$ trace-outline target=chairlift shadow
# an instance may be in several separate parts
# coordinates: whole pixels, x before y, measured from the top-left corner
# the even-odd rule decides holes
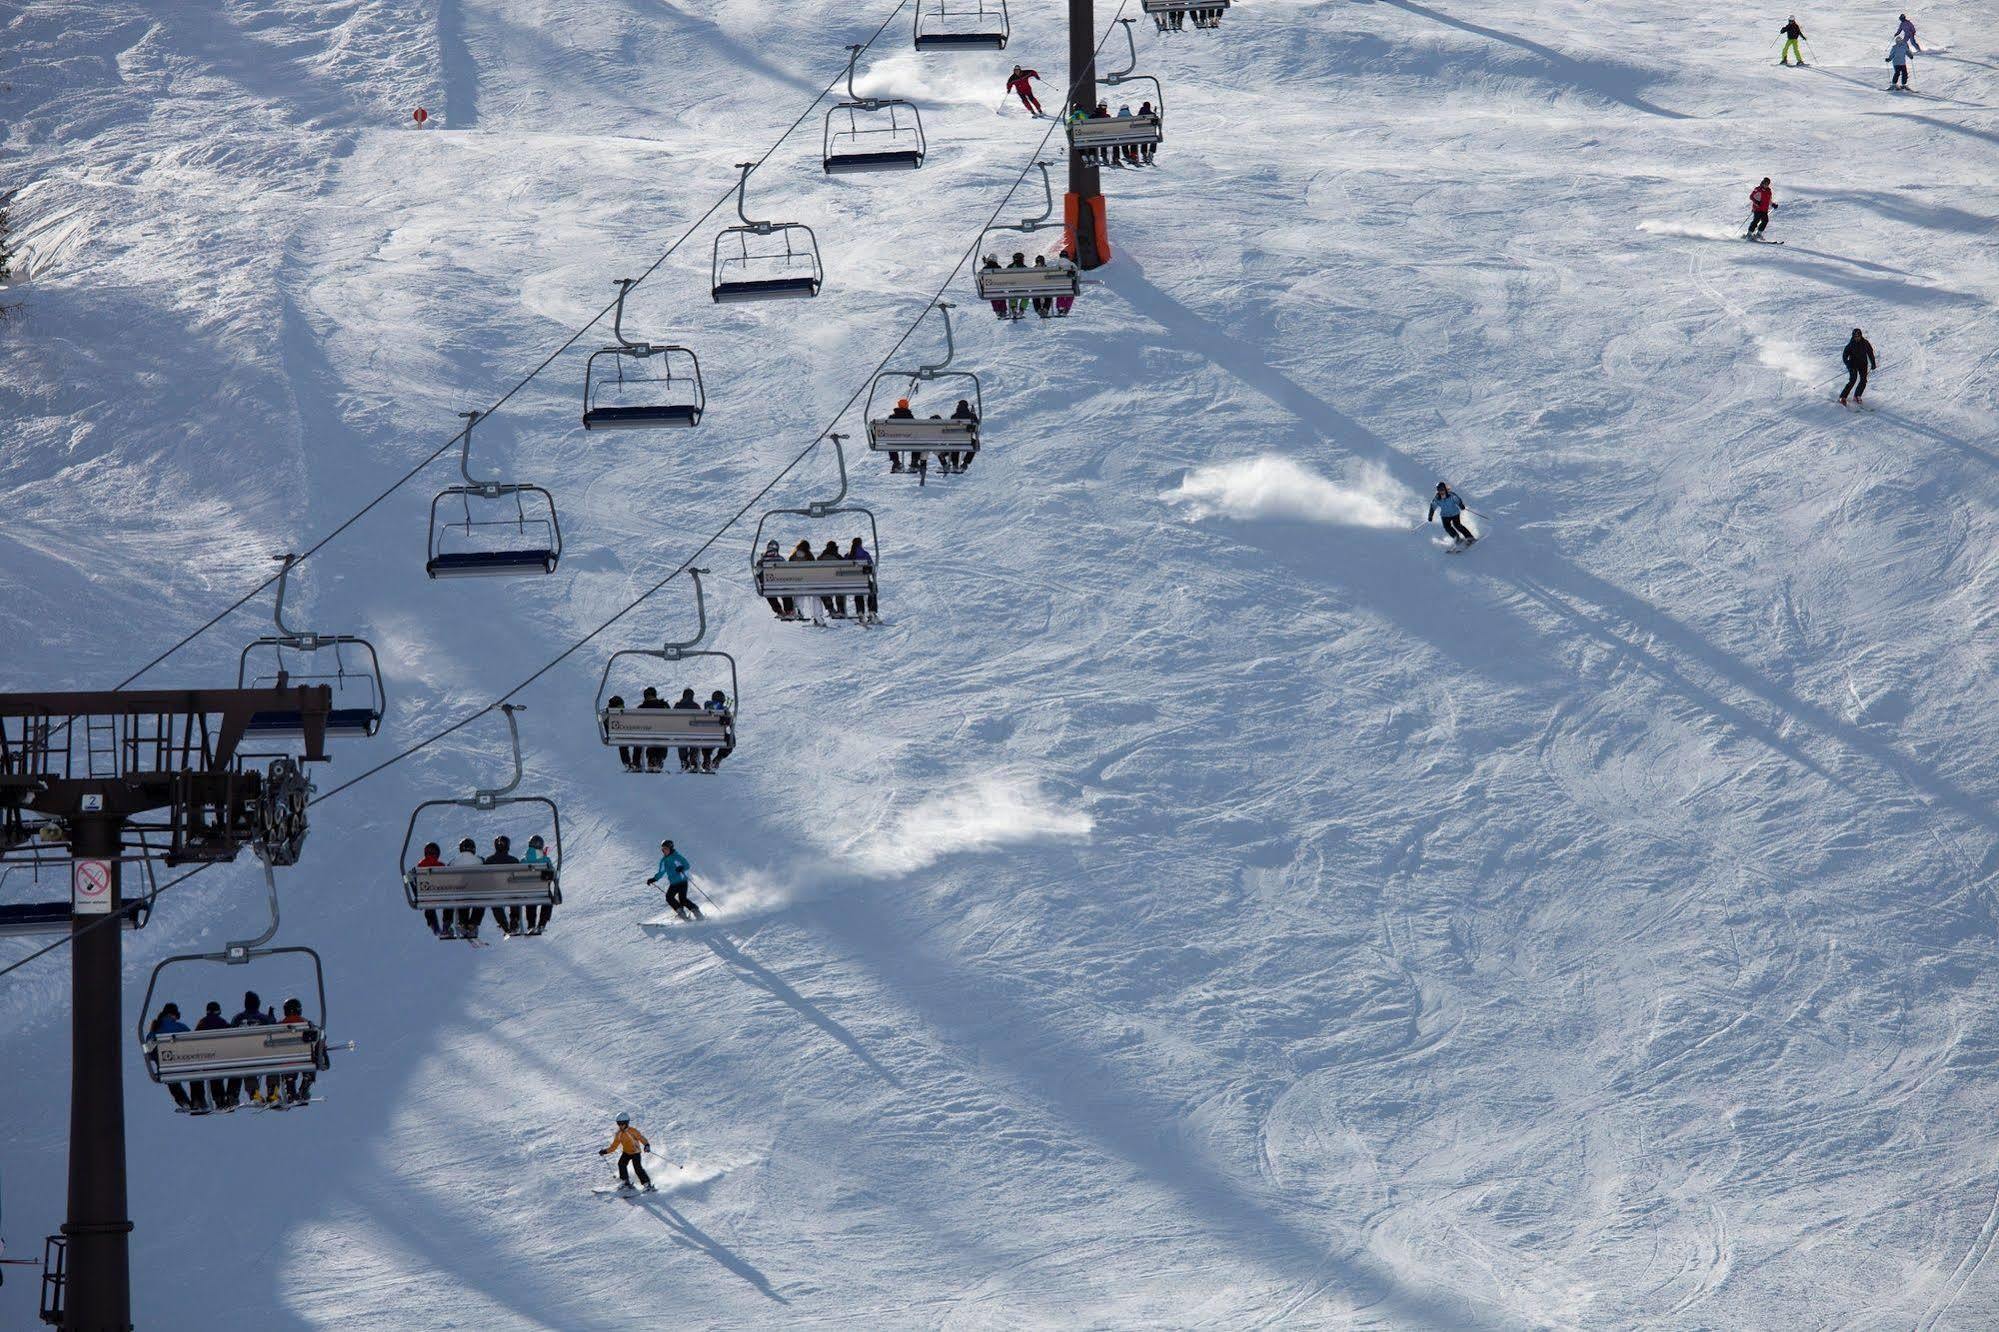
[[[659,1192],[630,1195],[625,1200],[635,1207],[651,1214],[663,1224],[679,1246],[703,1254],[750,1285],[765,1297],[781,1305],[787,1305],[791,1302],[773,1288],[768,1278],[756,1267],[694,1225]]]

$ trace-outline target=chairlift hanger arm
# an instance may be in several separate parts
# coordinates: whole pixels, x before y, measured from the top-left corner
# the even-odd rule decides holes
[[[498,788],[475,788],[472,800],[472,807],[484,810],[492,809],[500,799],[509,795],[519,787],[523,776],[523,759],[518,726],[513,714],[526,709],[520,705],[501,703],[499,707],[508,728],[513,762],[513,774],[510,781]]]

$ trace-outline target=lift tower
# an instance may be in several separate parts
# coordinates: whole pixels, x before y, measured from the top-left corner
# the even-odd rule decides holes
[[[66,846],[71,866],[71,911],[40,922],[51,931],[71,934],[72,1044],[67,1220],[47,1244],[42,1319],[72,1332],[129,1332],[131,1316],[122,1061],[121,928],[92,928],[138,906],[121,900],[122,864],[156,854],[169,866],[232,860],[248,844],[275,865],[295,864],[304,839],[310,787],[299,762],[322,760],[332,690],[326,685],[288,687],[282,674],[275,688],[0,694],[0,863]],[[240,746],[255,717],[296,716],[304,754],[245,754]]]
[[[1065,231],[1079,268],[1086,271],[1100,267],[1111,259],[1105,199],[1101,193],[1100,167],[1072,150],[1069,156],[1069,180],[1064,202]],[[1069,0],[1070,91],[1068,103],[1059,114],[1067,115],[1075,108],[1094,108],[1097,99],[1095,62],[1097,42],[1093,0]]]

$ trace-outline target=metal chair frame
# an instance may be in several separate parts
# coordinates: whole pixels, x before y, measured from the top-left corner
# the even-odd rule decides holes
[[[669,642],[656,649],[626,649],[615,652],[607,660],[596,697],[595,705],[601,742],[607,747],[632,746],[632,740],[614,738],[610,732],[609,683],[615,663],[623,657],[647,657],[669,662],[678,662],[698,657],[715,657],[727,662],[730,675],[728,738],[733,743],[740,714],[740,685],[736,659],[730,653],[711,649],[698,649],[706,634],[705,596],[700,576],[710,570],[689,567],[688,573],[694,584],[697,614],[697,630],[692,638],[679,642]]]
[[[936,0],[926,7],[925,0],[917,0],[912,36],[913,48],[919,52],[932,49],[951,50],[1005,50],[1010,39],[1010,18],[1005,0],[997,0],[998,31],[994,31],[989,24],[980,30],[969,32],[925,32],[923,22],[927,8],[932,17],[937,19],[966,18],[983,19],[994,15],[994,0],[973,0],[974,8],[969,11],[951,9],[951,0]]]
[[[518,705],[503,703],[498,706],[507,724],[513,760],[513,774],[508,782],[496,788],[476,788],[470,797],[430,799],[420,803],[412,812],[398,859],[399,870],[408,904],[415,909],[439,909],[438,904],[419,902],[410,855],[419,820],[425,810],[436,808],[467,808],[489,813],[504,805],[539,805],[548,811],[552,830],[549,854],[551,875],[546,905],[552,906],[561,904],[560,873],[562,843],[559,806],[547,797],[513,795],[523,781],[524,769],[518,726],[513,714],[526,709]]]
[[[691,348],[676,344],[657,344],[633,341],[622,333],[622,314],[626,296],[638,280],[625,278],[616,280],[619,289],[614,310],[613,344],[592,353],[586,362],[582,424],[586,430],[612,428],[690,428],[699,425],[705,410],[705,392],[698,358]],[[677,383],[691,384],[693,403],[665,403],[635,408],[606,408],[595,405],[595,390],[607,382],[622,386],[626,381],[626,366],[633,362],[645,367],[658,356],[663,375],[633,375],[641,383],[656,384],[669,391]],[[683,377],[672,374],[675,353],[686,359],[690,373]],[[598,369],[600,360],[609,365],[609,375]]]
[[[711,261],[711,298],[718,303],[765,299],[816,298],[824,284],[824,269],[815,235],[808,224],[750,219],[746,211],[746,186],[756,162],[736,163],[740,173],[737,195],[737,210],[742,224],[724,228],[716,237]],[[797,277],[728,283],[722,278],[725,266],[724,245],[729,237],[735,237],[741,254],[728,258],[725,263],[742,265],[746,273],[751,262],[784,259],[788,269],[794,259],[810,257],[812,272],[808,288],[800,285],[805,279]],[[781,234],[785,244],[785,254],[750,255],[748,242],[749,237],[768,237]],[[805,239],[805,249],[794,246],[793,237],[801,232]]]
[[[761,517],[751,544],[750,561],[753,580],[759,596],[765,596],[761,566],[759,562],[765,527],[773,517],[790,515],[816,520],[842,513],[856,513],[866,517],[870,525],[870,551],[873,557],[873,591],[878,597],[882,559],[878,524],[875,514],[864,506],[843,504],[849,489],[843,442],[848,436],[835,432],[826,436],[834,445],[840,485],[837,493],[828,500],[809,501],[806,508],[781,508],[768,511]]]
[[[953,306],[943,300],[934,304],[943,319],[946,345],[944,359],[933,365],[924,365],[912,370],[889,369],[878,374],[871,385],[864,413],[871,452],[917,452],[978,453],[985,412],[980,378],[975,372],[948,370],[955,358],[955,342],[949,311]],[[883,383],[904,380],[909,386],[909,397],[913,400],[925,383],[968,382],[976,420],[970,424],[969,438],[935,443],[885,441],[880,437],[884,429],[900,422],[876,412],[876,403]]]
[[[332,683],[338,691],[351,673],[369,681],[370,705],[365,709],[343,709],[336,706],[325,731],[328,736],[372,737],[378,733],[386,708],[385,685],[375,648],[366,638],[349,634],[324,634],[293,629],[282,619],[290,569],[298,560],[293,552],[274,557],[282,561],[272,617],[278,633],[254,639],[240,654],[237,688],[248,688],[252,679],[284,679],[293,684]],[[303,735],[303,725],[295,715],[258,713],[252,717],[246,732],[258,738]],[[335,674],[298,674],[284,670],[283,653],[288,650],[308,655],[329,649],[334,653]],[[251,655],[266,648],[276,653],[277,669],[273,676],[253,676],[249,669]],[[342,648],[358,649],[367,655],[366,671],[347,672],[342,654]],[[350,714],[365,711],[368,716],[357,721]]]
[[[432,500],[426,571],[431,578],[463,576],[507,576],[526,573],[554,574],[559,562],[562,546],[559,517],[552,494],[539,485],[479,480],[470,474],[469,465],[472,431],[484,414],[470,410],[460,414],[467,423],[461,435],[461,472],[466,484],[447,488]],[[486,501],[515,497],[518,517],[511,524],[524,533],[530,524],[547,528],[550,537],[547,546],[525,547],[516,552],[492,552],[490,558],[471,564],[440,564],[446,556],[440,549],[439,534],[446,529],[463,529],[469,534],[474,527],[509,526],[506,520],[474,522],[470,512],[470,499],[476,497]],[[461,500],[465,514],[464,521],[439,526],[438,504],[455,497]],[[522,496],[538,495],[547,508],[547,517],[528,518]]]
[[[919,169],[927,156],[927,147],[920,112],[915,104],[905,99],[861,97],[853,88],[858,55],[867,48],[861,44],[849,45],[850,57],[847,73],[847,98],[829,109],[825,117],[822,144],[822,167],[827,174]],[[890,148],[884,151],[859,151],[865,135],[891,135]],[[860,113],[876,114],[887,110],[890,123],[884,127],[860,128]],[[851,141],[855,150],[839,154],[834,146],[837,140]],[[836,133],[834,118],[844,112],[847,117],[847,129]],[[913,131],[914,147],[894,147],[905,142]],[[911,124],[902,125],[901,112],[906,110]]]

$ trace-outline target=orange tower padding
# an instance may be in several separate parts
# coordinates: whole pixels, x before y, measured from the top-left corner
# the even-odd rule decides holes
[[[1087,199],[1075,193],[1066,193],[1064,199],[1065,240],[1080,264],[1083,252],[1078,235],[1078,225],[1082,209],[1086,203],[1091,213],[1092,229],[1096,240],[1098,256],[1101,263],[1108,263],[1112,254],[1108,233],[1106,199],[1100,195],[1092,196]]]

